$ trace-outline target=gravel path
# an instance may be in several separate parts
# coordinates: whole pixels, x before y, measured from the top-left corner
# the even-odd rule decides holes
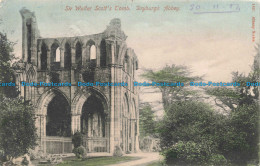
[[[109,165],[110,166],[145,166],[149,163],[156,161],[162,160],[162,158],[159,154],[158,152],[155,152],[151,153],[139,153],[127,154],[123,156],[139,157],[142,159],[140,159],[131,161],[117,164]]]

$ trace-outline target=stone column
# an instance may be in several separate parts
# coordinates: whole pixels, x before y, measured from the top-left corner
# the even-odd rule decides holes
[[[75,130],[75,115],[72,114],[71,119],[71,131],[73,135],[76,131]]]
[[[139,134],[140,136],[139,131],[139,106],[138,108],[139,104],[139,99],[138,98],[140,97],[137,96],[135,101],[136,103],[136,120],[137,118],[136,122],[137,126],[136,141],[136,151],[140,151],[139,146]],[[138,87],[136,87],[137,91],[137,95],[138,93]]]
[[[43,137],[42,146],[45,154],[46,152],[46,140],[45,142],[46,136],[46,116],[48,115],[43,115],[41,118],[41,122],[42,124],[41,125],[43,130],[42,133],[42,139]]]
[[[37,26],[35,22],[33,20],[31,23],[31,30],[32,28],[31,35],[31,46],[30,50],[31,54],[31,62],[33,65],[37,65],[37,46],[36,33],[36,29],[35,27]]]
[[[121,124],[120,125],[121,121],[120,115],[121,109],[121,88],[120,86],[116,86],[115,88],[114,86],[115,94],[115,142],[119,146],[120,146],[121,132],[120,134],[121,126],[120,128]],[[121,74],[117,63],[115,58],[112,66],[114,66],[115,73],[114,76],[114,82],[121,82],[120,75]],[[111,51],[112,49],[116,50],[117,45],[114,43],[112,43],[111,46]]]
[[[38,65],[36,66],[38,66],[38,70],[41,70],[41,52],[42,51],[38,50],[37,55],[38,59],[37,57],[38,61]]]
[[[96,44],[96,67],[100,67],[100,45],[98,44]],[[113,54],[112,56],[114,56]]]
[[[26,20],[22,14],[23,19],[22,28],[22,33],[23,31],[22,36],[22,56],[23,62],[27,62],[27,33]]]
[[[60,47],[60,68],[63,69],[64,69],[65,64],[63,63],[65,63],[64,58],[64,50],[65,52],[64,48]]]
[[[87,54],[87,48],[90,46],[84,46],[86,45],[82,46],[82,67],[84,68],[86,66]]]
[[[78,131],[80,131],[80,115],[76,114],[73,114],[71,118],[71,130],[72,134],[73,134]]]
[[[110,115],[111,117],[110,128],[111,126],[110,131],[110,153],[114,154],[114,150],[115,146],[114,143],[115,137],[114,139],[115,130],[114,132],[115,128],[115,124],[114,126],[115,118],[115,102],[114,104],[115,90],[113,86],[109,88],[111,88],[111,115]],[[115,82],[115,77],[114,72],[115,70],[113,65],[112,65],[111,68],[111,82]],[[111,44],[111,48],[112,64],[113,64],[114,64],[114,48]],[[99,55],[98,57],[100,57]]]
[[[47,69],[50,70],[51,68],[51,52],[48,48],[47,53]]]
[[[73,68],[75,67],[76,55],[75,47],[71,47],[71,64]]]
[[[89,44],[86,48],[86,56],[85,54],[86,58],[86,62],[90,62],[90,48]]]

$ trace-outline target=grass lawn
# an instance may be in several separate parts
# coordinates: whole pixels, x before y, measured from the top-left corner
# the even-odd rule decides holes
[[[147,165],[148,166],[163,166],[162,162],[158,161],[154,162],[153,162]]]
[[[76,158],[69,160],[63,161],[63,162],[57,165],[58,166],[102,166],[112,164],[120,163],[129,161],[134,160],[141,159],[137,157],[122,156],[124,157],[97,157],[89,158],[85,160],[75,159]]]

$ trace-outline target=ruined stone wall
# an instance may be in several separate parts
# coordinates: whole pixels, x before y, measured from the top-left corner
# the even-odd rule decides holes
[[[42,140],[46,135],[46,117],[48,105],[55,95],[55,93],[60,93],[67,99],[70,105],[72,118],[71,127],[73,133],[80,129],[80,119],[82,106],[89,96],[94,95],[98,97],[103,103],[105,111],[108,115],[107,132],[107,137],[109,137],[109,151],[112,155],[115,146],[120,146],[123,151],[137,151],[139,148],[138,142],[139,130],[138,90],[133,84],[136,78],[135,72],[138,68],[138,60],[133,49],[127,47],[126,42],[126,36],[121,29],[121,21],[118,19],[113,19],[103,33],[83,36],[52,38],[41,38],[37,25],[36,19],[34,13],[26,9],[20,11],[23,21],[23,53],[22,60],[15,64],[16,72],[16,82],[23,97],[34,105],[37,116],[36,124],[38,129],[38,134]],[[123,82],[128,83],[128,86],[106,87],[102,86],[94,87],[81,87],[77,86],[77,82]],[[64,87],[33,87],[21,86],[22,81],[39,83],[40,82],[50,82],[71,83],[71,86]]]

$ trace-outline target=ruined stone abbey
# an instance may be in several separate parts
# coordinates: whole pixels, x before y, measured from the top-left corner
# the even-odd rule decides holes
[[[16,83],[19,88],[20,94],[26,101],[30,101],[35,108],[37,132],[39,140],[38,148],[41,152],[54,154],[63,153],[72,153],[73,146],[72,141],[72,135],[78,131],[84,134],[84,142],[83,144],[89,153],[114,155],[115,149],[121,149],[125,153],[138,151],[139,147],[138,139],[139,135],[138,89],[132,85],[136,78],[135,72],[138,68],[138,60],[133,49],[127,47],[126,40],[127,37],[121,29],[121,21],[118,19],[113,19],[102,33],[82,36],[54,38],[47,38],[41,37],[37,25],[36,18],[33,12],[24,8],[20,11],[22,18],[22,60],[14,66],[16,70]],[[128,83],[128,86],[94,86],[84,87],[76,85],[79,82],[106,82],[119,83],[123,82]],[[51,82],[56,83],[71,83],[71,86],[22,86],[21,82],[34,83],[44,82],[47,83]]]

